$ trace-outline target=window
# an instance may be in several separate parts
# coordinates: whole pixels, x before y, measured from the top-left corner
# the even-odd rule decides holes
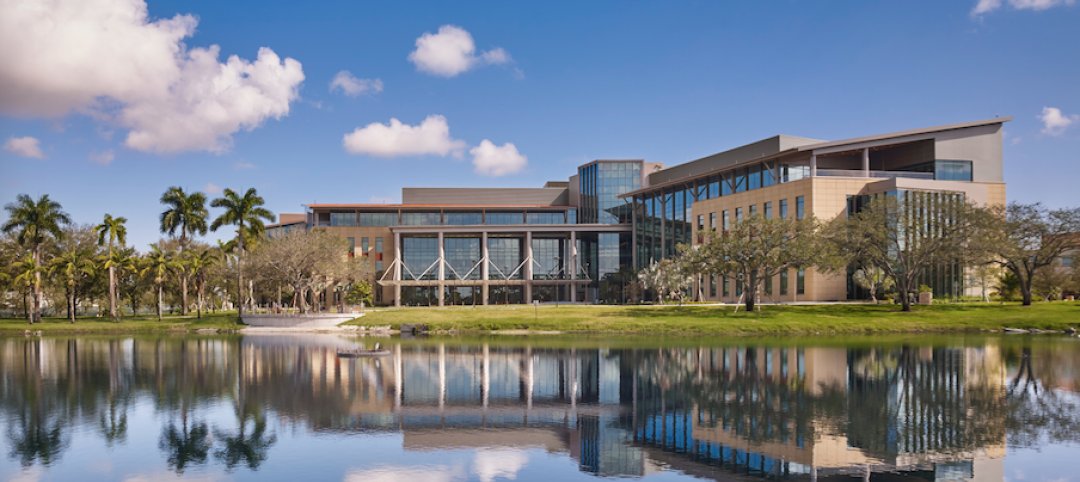
[[[784,269],[786,270],[781,271],[780,276],[780,295],[787,295],[789,291],[789,277],[788,270]]]
[[[772,202],[766,202],[764,205],[764,217],[767,219],[772,219]]]
[[[730,226],[729,211],[724,210],[726,211],[723,211],[723,220],[722,218],[723,226],[723,230],[724,232],[728,232],[730,228]]]
[[[567,217],[567,224],[577,224],[577,210],[575,209],[570,209],[566,211]]]
[[[765,290],[764,290],[767,295],[771,296],[773,293],[773,277],[771,276],[764,279]]]
[[[730,294],[729,278],[725,276],[724,278],[723,276],[723,296],[728,297]]]
[[[440,213],[422,213],[406,212],[401,214],[401,225],[410,226],[433,225],[437,225],[441,224]]]
[[[526,213],[526,224],[564,224],[564,212],[540,212],[536,213]]]
[[[737,224],[743,220],[743,210],[741,207],[735,209],[735,220]]]
[[[798,196],[796,199],[796,211],[797,219],[800,220],[804,219],[804,196]]]
[[[738,193],[743,192],[747,190],[747,168],[741,168],[736,170],[735,171],[734,176],[735,192]]]
[[[704,215],[698,215],[697,218],[697,227],[698,231],[704,231],[705,228],[704,223]]]
[[[354,257],[355,253],[355,238],[353,237],[349,237],[347,238],[348,244],[348,257]]]
[[[485,214],[485,225],[507,225],[524,224],[524,214],[520,212],[489,212]]]
[[[1073,257],[1069,257],[1067,256],[1061,258],[1061,266],[1066,268],[1070,268],[1074,266],[1074,261]]]
[[[708,198],[710,199],[715,198],[720,196],[720,176],[716,175],[717,176],[710,176],[708,179]]]
[[[799,268],[797,272],[797,294],[805,294],[805,268]]]
[[[750,167],[748,171],[748,190],[757,189],[761,187],[761,175],[762,165],[758,164]]]
[[[369,238],[365,237],[361,237],[361,256],[368,256],[369,254]]]
[[[717,220],[715,211],[714,213],[710,213],[710,224],[709,226],[712,231],[715,232],[717,228],[716,220]]]
[[[757,210],[757,206],[755,205],[751,205],[749,209],[749,215],[752,217],[756,214]]]
[[[709,293],[709,297],[717,297],[717,275],[714,274],[710,276]]]
[[[766,163],[762,167],[762,181],[761,183],[762,187],[768,187],[774,185],[775,181],[774,177],[776,168],[776,161],[771,161]]]
[[[383,237],[376,237],[376,244],[375,248],[376,254],[376,272],[380,274],[383,270]]]
[[[360,226],[394,226],[398,225],[398,215],[395,211],[390,213],[360,213]]]
[[[330,213],[330,226],[356,226],[356,213],[352,212],[347,213]]]
[[[722,175],[721,186],[721,195],[725,196],[729,195],[733,193],[734,180],[732,172],[727,172]]]
[[[482,215],[478,212],[461,212],[451,213],[449,212],[444,214],[444,225],[453,225],[457,226],[464,225],[482,225]]]
[[[780,212],[779,214],[781,219],[786,219],[788,215],[788,201],[785,199],[781,200],[780,201]]]

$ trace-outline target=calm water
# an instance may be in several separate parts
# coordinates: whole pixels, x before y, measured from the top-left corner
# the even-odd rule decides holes
[[[751,339],[575,337],[447,337],[410,340],[319,335],[244,336],[0,337],[0,481],[172,481],[176,480],[403,481],[592,480],[597,477],[660,480],[724,480],[1037,481],[1080,480],[1080,339],[1061,336],[1010,336]],[[337,351],[380,341],[393,355],[379,359],[338,358]]]

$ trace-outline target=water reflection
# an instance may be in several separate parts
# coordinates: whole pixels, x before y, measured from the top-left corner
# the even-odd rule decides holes
[[[685,475],[725,481],[735,476],[777,480],[843,480],[884,476],[917,480],[1003,480],[1007,450],[1075,442],[1080,436],[1078,396],[1080,345],[1067,339],[991,337],[883,344],[870,342],[815,344],[722,343],[634,348],[632,342],[545,342],[507,344],[497,339],[385,340],[393,355],[382,359],[338,359],[336,350],[356,348],[360,339],[331,336],[262,336],[9,338],[0,340],[0,398],[8,460],[23,467],[56,467],[74,453],[73,433],[89,431],[114,451],[136,450],[128,442],[153,430],[159,457],[133,461],[148,471],[254,471],[291,451],[278,443],[343,436],[376,437],[390,434],[399,454],[446,454],[435,463],[408,463],[410,456],[342,469],[334,478],[348,480],[498,480],[531,470],[540,475],[556,467],[530,454],[544,453],[575,462],[579,475],[642,476],[672,469]],[[154,415],[134,425],[142,410]]]

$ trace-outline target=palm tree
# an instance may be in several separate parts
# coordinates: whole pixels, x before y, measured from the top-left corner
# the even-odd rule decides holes
[[[126,242],[126,227],[123,225],[128,221],[123,217],[114,218],[109,214],[105,214],[103,223],[95,227],[95,231],[99,233],[98,245],[104,245],[107,237],[110,256],[115,250],[115,244],[118,242],[122,247]],[[107,266],[109,277],[109,298],[110,314],[116,322],[119,322],[116,305],[117,305],[116,280],[114,266]]]
[[[24,246],[31,245],[34,263],[41,266],[41,247],[50,237],[59,241],[64,236],[60,226],[70,223],[70,219],[67,213],[63,212],[60,204],[51,200],[47,194],[41,196],[36,202],[27,194],[19,194],[15,203],[8,203],[4,209],[8,211],[9,219],[0,228],[5,233],[18,232],[16,238],[19,244]],[[42,296],[41,285],[41,272],[37,271],[34,277],[34,303],[33,314],[30,320],[31,324],[41,321]]]
[[[139,259],[134,248],[126,248],[118,249],[112,248],[109,253],[100,257],[99,261],[102,265],[102,267],[108,269],[110,273],[110,286],[111,296],[119,297],[119,294],[112,290],[112,283],[115,279],[114,274],[122,276],[127,273],[138,273],[138,264]],[[115,322],[119,324],[119,314],[120,310],[117,309],[112,312]]]
[[[211,249],[205,249],[197,253],[189,253],[189,257],[187,261],[187,266],[190,273],[194,278],[196,284],[197,298],[197,318],[201,319],[203,303],[203,293],[206,282],[207,272],[218,260],[216,251]]]
[[[13,265],[16,274],[13,281],[23,294],[24,308],[24,312],[29,320],[33,323],[33,319],[27,305],[26,296],[33,289],[35,279],[39,279],[40,274],[47,272],[46,268],[39,265],[35,260],[31,253],[27,253],[20,261],[16,261]]]
[[[154,282],[157,288],[157,313],[159,322],[163,320],[163,290],[162,286],[168,274],[182,269],[182,264],[176,261],[174,253],[170,251],[162,251],[157,244],[151,244],[151,251],[147,254],[143,260],[143,268],[140,274],[144,276],[148,273],[153,275]]]
[[[76,317],[75,298],[80,281],[87,276],[93,275],[95,268],[92,251],[75,249],[62,254],[53,259],[49,269],[50,273],[60,273],[65,283],[68,296],[68,309],[70,322],[74,325]]]
[[[159,443],[159,448],[167,453],[167,465],[181,475],[188,464],[202,464],[206,462],[207,456],[212,446],[210,432],[206,423],[197,423],[189,430],[187,426],[186,414],[181,429],[177,429],[175,423],[170,422],[168,426],[163,427]]]
[[[169,188],[161,197],[160,202],[169,208],[160,215],[160,232],[174,236],[179,229],[179,241],[181,254],[185,251],[189,235],[205,235],[207,231],[207,221],[209,214],[205,206],[206,202],[206,195],[200,192],[186,194],[182,188],[173,186]],[[180,279],[182,298],[182,307],[181,311],[184,316],[188,313],[187,280],[186,273],[180,273]]]
[[[243,314],[243,291],[242,260],[246,234],[262,234],[265,230],[262,220],[273,221],[274,217],[272,212],[262,207],[264,200],[258,195],[255,188],[249,188],[242,198],[232,189],[225,189],[222,198],[217,198],[211,203],[212,207],[225,208],[225,212],[213,221],[210,230],[215,231],[225,225],[236,225],[238,245],[237,254],[238,291],[241,295],[238,300],[239,315]]]

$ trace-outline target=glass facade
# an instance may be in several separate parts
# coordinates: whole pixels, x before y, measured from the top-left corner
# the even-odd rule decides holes
[[[517,225],[524,224],[524,212],[488,212],[485,214],[484,225]]]
[[[401,215],[401,225],[407,226],[428,225],[441,225],[441,217],[439,212],[429,213],[403,212]]]
[[[511,276],[511,274],[523,260],[523,248],[524,240],[520,237],[488,237],[488,257],[493,267],[489,267],[489,280],[500,280],[507,276],[511,279],[523,279],[523,270],[519,270]]]
[[[772,202],[766,202],[764,205],[764,217],[767,219],[772,219],[773,214],[772,209]]]
[[[542,212],[538,213],[534,212],[526,213],[526,224],[537,224],[541,225],[554,224],[564,224],[565,215],[564,212]]]
[[[480,268],[473,269],[481,257],[480,237],[444,237],[444,254],[447,265],[444,275],[446,280],[478,280],[482,277]]]
[[[565,248],[569,240],[561,238],[538,238],[534,237],[532,240],[533,258],[537,264],[533,266],[533,280],[560,279],[567,278],[564,266],[566,261]]]
[[[805,207],[804,196],[798,196],[796,199],[796,215],[798,220],[804,219],[805,213]]]
[[[972,182],[972,161],[958,160],[936,160],[929,162],[900,168],[896,170],[911,172],[921,172],[932,173],[935,180],[962,181]]]
[[[579,168],[578,177],[581,206],[579,215],[581,224],[616,224],[632,222],[631,216],[632,201],[619,197],[623,194],[639,189],[641,185],[641,162],[597,162]]]
[[[402,237],[402,261],[401,280],[438,280],[437,266],[429,269],[438,258],[438,239],[434,237]]]
[[[357,226],[357,216],[355,212],[350,212],[348,213],[330,213],[330,226]]]
[[[389,226],[394,226],[398,225],[398,213],[394,212],[389,213],[359,213],[360,226],[370,226],[374,227]]]
[[[479,225],[483,224],[482,219],[482,213],[478,212],[446,212],[443,217],[444,217],[443,223],[446,225]]]

